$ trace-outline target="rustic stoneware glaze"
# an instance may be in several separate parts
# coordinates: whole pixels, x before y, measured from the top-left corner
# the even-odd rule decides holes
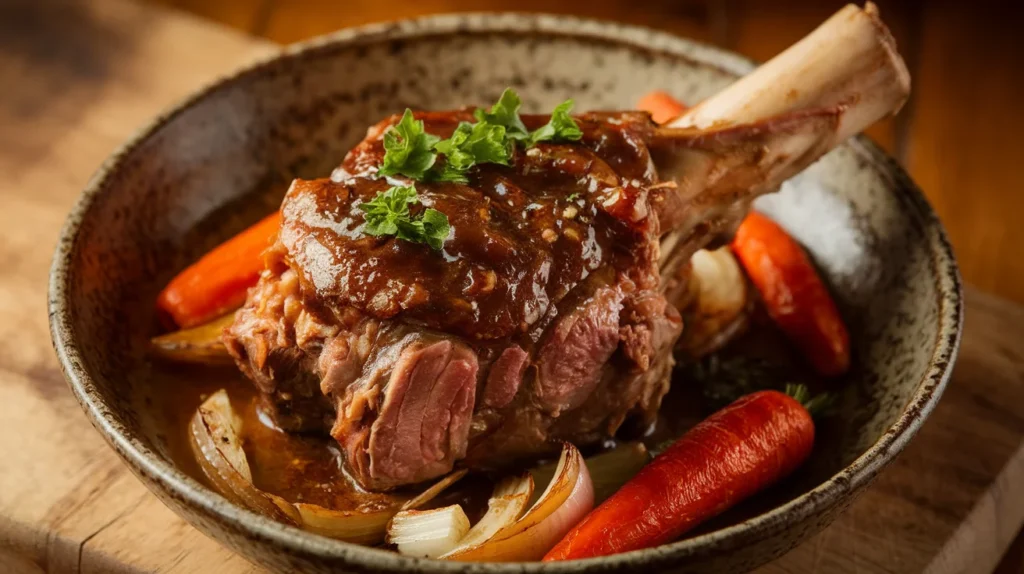
[[[515,15],[464,15],[437,17],[349,30],[297,46],[204,89],[145,128],[101,167],[69,217],[55,255],[49,292],[52,338],[67,379],[89,417],[124,460],[157,496],[196,527],[251,559],[275,568],[317,572],[348,570],[380,572],[483,572],[740,571],[776,558],[829,523],[906,444],[935,405],[948,378],[957,347],[961,323],[961,295],[957,270],[942,228],[918,190],[903,171],[866,139],[857,138],[835,151],[757,205],[797,235],[826,273],[851,327],[855,352],[855,370],[844,384],[838,416],[822,425],[815,454],[798,475],[680,542],[607,558],[560,564],[468,565],[406,558],[390,552],[346,544],[275,523],[232,504],[179,470],[169,456],[167,438],[150,391],[144,341],[157,329],[152,302],[159,287],[197,255],[272,209],[281,193],[260,191],[296,176],[326,176],[372,122],[406,107],[438,109],[493,102],[506,85],[517,88],[529,111],[547,110],[568,96],[576,99],[577,110],[630,108],[648,89],[661,88],[695,103],[752,69],[750,61],[669,35],[636,28],[564,18]]]

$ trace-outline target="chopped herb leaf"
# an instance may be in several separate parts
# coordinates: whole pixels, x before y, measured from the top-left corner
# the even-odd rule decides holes
[[[521,101],[517,93],[510,88],[506,88],[500,97],[497,103],[492,106],[489,112],[479,109],[474,112],[477,121],[504,127],[508,138],[515,141],[526,141],[530,139],[530,134],[520,118],[518,111],[521,106]]]
[[[421,219],[417,223],[422,224],[422,235],[429,246],[436,250],[440,250],[449,233],[450,227],[448,217],[443,213],[431,208],[427,208],[422,215]]]
[[[409,206],[420,202],[414,186],[394,186],[383,192],[379,192],[373,200],[359,204],[359,208],[366,213],[364,229],[365,233],[375,236],[393,235],[400,239],[412,242],[425,243],[434,249],[440,249],[449,233],[450,227],[447,216],[441,212],[428,207],[420,216],[411,216]]]
[[[542,141],[576,141],[582,138],[582,132],[579,127],[569,114],[574,104],[573,100],[568,100],[556,106],[548,123],[532,132],[528,131],[521,119],[518,111],[521,106],[521,100],[514,90],[507,88],[503,93],[497,103],[488,111],[477,109],[474,115],[478,121],[501,126],[505,128],[507,137],[512,140],[521,142],[528,148]]]
[[[514,90],[507,88],[489,111],[480,109],[475,112],[476,124],[462,122],[450,138],[442,141],[439,137],[425,132],[424,122],[414,119],[411,110],[407,109],[398,124],[389,128],[384,134],[385,155],[377,173],[383,176],[400,174],[418,181],[426,180],[468,183],[468,172],[473,166],[484,163],[509,164],[515,142],[521,142],[526,148],[542,141],[574,141],[582,138],[582,131],[569,114],[574,101],[567,100],[555,108],[548,123],[533,132],[527,130],[518,112],[522,102]],[[446,156],[443,164],[435,165],[439,154]],[[381,225],[392,225],[382,220]]]
[[[578,192],[573,192],[568,196],[566,197],[566,201],[567,201],[571,202],[576,200],[580,197]]]
[[[506,131],[503,126],[482,122],[474,124],[462,122],[449,139],[443,140],[434,145],[434,149],[445,156],[445,165],[435,176],[436,180],[463,183],[468,183],[467,171],[475,165],[483,163],[496,163],[508,166],[511,155],[511,141],[506,138]]]
[[[421,180],[434,164],[436,160],[436,154],[432,148],[441,139],[436,136],[425,132],[423,120],[414,120],[411,110],[407,109],[399,123],[387,129],[384,135],[384,143],[385,153],[383,162],[379,169],[378,173],[383,176],[400,174],[416,180]]]
[[[548,123],[531,133],[527,148],[541,141],[577,141],[582,138],[583,133],[569,113],[575,103],[570,99],[556,106]]]

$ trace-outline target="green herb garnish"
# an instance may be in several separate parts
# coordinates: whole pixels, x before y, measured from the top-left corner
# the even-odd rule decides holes
[[[468,171],[475,166],[484,163],[509,165],[515,141],[528,148],[542,141],[574,141],[582,138],[582,131],[569,114],[574,101],[567,100],[555,108],[548,123],[533,132],[527,130],[518,112],[522,102],[516,92],[508,88],[488,111],[478,109],[475,113],[476,123],[461,122],[451,137],[444,140],[425,131],[423,120],[415,120],[411,111],[406,109],[400,121],[386,130],[383,137],[385,153],[378,171],[379,176],[402,175],[417,181],[429,180],[462,183],[468,183]],[[375,236],[394,235],[400,239],[427,244],[435,249],[440,249],[450,230],[447,215],[428,207],[418,216],[411,216],[409,206],[419,202],[415,186],[394,186],[358,206],[365,214],[364,233]],[[442,164],[436,165],[438,154],[445,156]]]
[[[510,88],[506,88],[497,102],[491,108],[489,112],[478,108],[474,114],[478,122],[483,122],[504,127],[507,137],[515,141],[526,141],[530,140],[530,134],[520,117],[518,111],[521,106],[521,100],[516,92]]]
[[[440,249],[449,233],[450,225],[446,215],[432,208],[425,209],[423,213],[417,216],[410,215],[409,206],[420,203],[415,186],[394,186],[383,192],[378,192],[374,199],[360,204],[359,208],[366,213],[365,218],[364,232],[370,235],[379,236],[393,235],[407,241],[427,244],[434,249]]]
[[[442,169],[434,172],[436,180],[463,183],[468,183],[467,171],[479,163],[496,163],[508,166],[512,150],[512,143],[506,136],[506,129],[502,126],[484,122],[473,124],[462,122],[450,138],[441,141],[434,145],[434,149],[445,156],[445,163]]]
[[[548,123],[530,133],[522,121],[518,111],[522,103],[517,93],[508,87],[502,94],[497,103],[493,105],[488,112],[481,109],[476,110],[475,116],[478,121],[503,126],[509,139],[521,142],[528,148],[542,141],[576,141],[582,138],[582,132],[569,113],[575,103],[570,99],[556,106]]]
[[[531,133],[528,145],[530,147],[541,141],[577,141],[582,138],[582,131],[569,114],[574,104],[573,100],[569,99],[555,107],[548,123]]]
[[[475,111],[476,124],[462,122],[450,138],[442,141],[439,137],[425,132],[423,120],[414,120],[411,110],[407,109],[398,124],[387,129],[384,135],[385,155],[377,173],[384,176],[401,174],[418,181],[428,180],[468,183],[468,171],[477,164],[488,163],[509,164],[514,142],[519,142],[528,148],[541,141],[576,141],[582,137],[582,131],[569,114],[574,101],[567,100],[555,108],[548,123],[532,132],[526,129],[518,111],[522,103],[517,93],[508,87],[489,111],[479,109]],[[445,163],[439,167],[435,166],[438,154],[445,155]]]
[[[818,417],[830,414],[836,403],[836,396],[830,393],[821,393],[812,397],[809,390],[806,385],[800,384],[787,384],[783,392],[788,395],[798,402],[814,417]]]
[[[434,164],[436,160],[436,154],[432,148],[441,138],[425,132],[423,120],[414,120],[411,110],[407,109],[398,124],[387,129],[384,135],[384,142],[385,154],[378,173],[383,176],[400,174],[416,180],[422,180],[427,172]]]

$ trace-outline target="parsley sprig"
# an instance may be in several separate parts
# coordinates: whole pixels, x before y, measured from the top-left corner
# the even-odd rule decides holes
[[[569,99],[555,107],[548,123],[531,133],[529,147],[541,141],[579,141],[582,137],[582,131],[569,114],[574,104],[573,100]]]
[[[518,112],[521,105],[521,100],[516,92],[510,88],[506,88],[497,101],[488,111],[481,109],[475,110],[474,115],[478,122],[487,123],[504,127],[508,138],[515,141],[526,142],[530,140],[530,135]]]
[[[522,102],[517,93],[509,87],[489,110],[477,109],[474,114],[476,123],[461,122],[450,138],[444,139],[426,132],[423,120],[415,120],[411,110],[406,109],[400,121],[385,131],[383,139],[385,154],[378,171],[379,176],[401,175],[416,181],[469,182],[468,173],[476,165],[487,163],[509,165],[515,144],[528,148],[545,141],[577,141],[582,138],[582,131],[570,115],[573,104],[571,99],[556,106],[548,123],[531,132],[527,129],[518,112]],[[419,202],[415,185],[392,187],[358,206],[366,213],[364,232],[373,236],[393,235],[404,240],[428,244],[435,249],[440,249],[451,228],[447,216],[429,207],[417,217],[410,214],[409,206]],[[439,154],[445,156],[442,163],[436,162]]]
[[[509,87],[503,92],[498,101],[488,110],[479,109],[474,112],[476,123],[462,122],[449,139],[442,139],[426,132],[422,120],[414,120],[411,110],[407,109],[399,123],[387,130],[384,135],[385,156],[377,173],[384,176],[400,174],[418,181],[430,180],[468,183],[468,171],[474,166],[485,163],[509,164],[513,147],[517,142],[527,149],[544,141],[577,141],[582,138],[582,131],[569,114],[574,104],[571,99],[556,106],[548,123],[531,132],[526,127],[518,113],[522,103],[517,93]],[[439,154],[446,158],[443,164],[435,163]]]
[[[503,126],[509,138],[515,141],[523,143],[524,147],[529,148],[543,141],[577,141],[582,138],[582,131],[569,114],[574,104],[573,100],[569,99],[556,106],[548,123],[532,132],[528,131],[522,121],[518,111],[522,103],[517,93],[508,87],[489,111],[477,109],[474,115],[479,122],[485,122]]]
[[[414,120],[412,110],[406,109],[399,123],[389,128],[384,134],[385,156],[378,172],[382,176],[401,174],[415,180],[421,180],[434,165],[436,160],[436,154],[433,150],[434,145],[441,141],[439,137],[425,132],[423,120]]]
[[[434,145],[434,150],[445,156],[445,163],[441,171],[435,171],[435,180],[462,183],[468,183],[467,171],[479,163],[496,163],[508,166],[512,151],[512,143],[507,137],[506,130],[503,126],[482,122],[474,124],[462,122],[450,138],[440,141]]]
[[[372,201],[360,203],[359,207],[365,214],[364,232],[370,235],[377,236],[393,235],[407,241],[427,244],[434,249],[440,249],[449,233],[450,227],[447,216],[443,213],[428,207],[418,216],[411,215],[409,206],[420,203],[415,186],[394,186],[383,192],[379,192]]]

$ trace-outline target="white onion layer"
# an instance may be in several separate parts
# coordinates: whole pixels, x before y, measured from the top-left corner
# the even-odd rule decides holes
[[[360,544],[377,544],[384,540],[388,523],[399,509],[395,507],[366,512],[335,510],[312,504],[300,503],[294,504],[278,496],[258,489],[252,482],[252,474],[240,438],[241,420],[232,409],[226,390],[221,389],[211,395],[197,410],[190,423],[190,442],[200,468],[216,489],[233,501],[261,514],[324,536]],[[406,503],[406,507],[415,508],[428,502],[464,475],[464,470],[447,476],[415,498]]]

